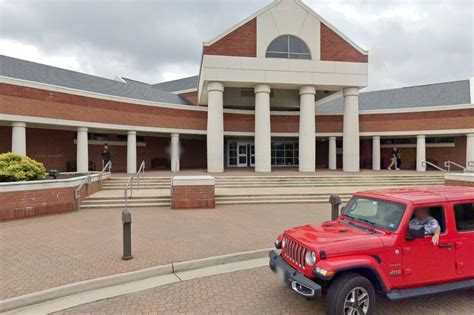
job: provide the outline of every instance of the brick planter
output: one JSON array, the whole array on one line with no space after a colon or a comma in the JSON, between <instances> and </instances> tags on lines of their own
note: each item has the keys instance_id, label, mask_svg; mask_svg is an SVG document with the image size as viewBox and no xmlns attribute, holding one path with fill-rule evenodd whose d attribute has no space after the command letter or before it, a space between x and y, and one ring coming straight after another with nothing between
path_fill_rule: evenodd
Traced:
<instances>
[{"instance_id":1,"label":"brick planter","mask_svg":"<svg viewBox=\"0 0 474 315\"><path fill-rule=\"evenodd\" d=\"M445 185L450 186L457 186L474 187L474 173L466 173L462 174L446 174L445 177Z\"/></svg>"},{"instance_id":2,"label":"brick planter","mask_svg":"<svg viewBox=\"0 0 474 315\"><path fill-rule=\"evenodd\" d=\"M78 209L78 203L87 196L101 190L101 183L99 174L91 175L91 181L90 185L84 185L81 190L80 200L75 200L75 189L80 185L84 178L84 176L69 179L47 180L24 182L0 183L0 221L23 218L56 213L69 212Z\"/></svg>"},{"instance_id":3,"label":"brick planter","mask_svg":"<svg viewBox=\"0 0 474 315\"><path fill-rule=\"evenodd\" d=\"M211 176L174 176L172 179L171 194L172 198L171 203L173 209L204 209L215 208L215 179Z\"/></svg>"}]
</instances>

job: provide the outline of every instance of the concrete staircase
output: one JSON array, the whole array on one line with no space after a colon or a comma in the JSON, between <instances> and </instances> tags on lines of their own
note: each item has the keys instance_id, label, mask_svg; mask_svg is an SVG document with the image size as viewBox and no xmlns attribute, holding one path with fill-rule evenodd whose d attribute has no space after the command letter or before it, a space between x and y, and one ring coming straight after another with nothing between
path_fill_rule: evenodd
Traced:
<instances>
[{"instance_id":1,"label":"concrete staircase","mask_svg":"<svg viewBox=\"0 0 474 315\"><path fill-rule=\"evenodd\" d=\"M169 189L171 181L170 177L140 177L140 190L147 189ZM105 190L121 190L123 191L128 180L128 177L113 177L104 183L102 189ZM137 181L134 182L134 187L137 187Z\"/></svg>"},{"instance_id":2,"label":"concrete staircase","mask_svg":"<svg viewBox=\"0 0 474 315\"><path fill-rule=\"evenodd\" d=\"M366 186L406 186L429 185L441 185L445 182L443 175L431 174L429 175L348 175L333 176L329 175L297 176L228 176L216 177L216 188L243 188L258 187L262 188L295 187L343 187Z\"/></svg>"},{"instance_id":3,"label":"concrete staircase","mask_svg":"<svg viewBox=\"0 0 474 315\"><path fill-rule=\"evenodd\" d=\"M266 204L297 203L327 203L330 195L334 193L339 194L343 201L347 201L354 192L376 187L419 186L444 185L444 179L443 174L436 173L419 175L415 173L399 175L394 172L389 174L325 175L303 175L283 176L279 175L263 176L259 175L239 176L216 176L216 204ZM133 208L170 206L170 177L145 177L140 177L140 190L134 190L133 197L129 199L129 206ZM128 177L113 177L103 184L103 191L84 199L80 209L94 209L121 208L125 207L123 193Z\"/></svg>"}]
</instances>

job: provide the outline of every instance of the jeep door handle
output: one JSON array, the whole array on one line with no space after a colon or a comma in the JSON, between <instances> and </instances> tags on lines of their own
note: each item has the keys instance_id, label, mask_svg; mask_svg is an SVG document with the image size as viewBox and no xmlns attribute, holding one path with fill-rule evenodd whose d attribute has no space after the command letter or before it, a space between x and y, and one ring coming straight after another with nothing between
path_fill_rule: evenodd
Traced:
<instances>
[{"instance_id":1,"label":"jeep door handle","mask_svg":"<svg viewBox=\"0 0 474 315\"><path fill-rule=\"evenodd\" d=\"M448 249L452 248L453 245L451 244L440 244L437 246L441 249L447 248Z\"/></svg>"}]
</instances>

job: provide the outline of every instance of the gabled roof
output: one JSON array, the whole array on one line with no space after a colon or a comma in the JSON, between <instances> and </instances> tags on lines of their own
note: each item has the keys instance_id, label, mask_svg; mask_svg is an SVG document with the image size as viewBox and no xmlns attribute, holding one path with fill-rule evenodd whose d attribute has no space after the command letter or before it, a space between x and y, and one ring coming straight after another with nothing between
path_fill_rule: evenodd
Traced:
<instances>
[{"instance_id":1,"label":"gabled roof","mask_svg":"<svg viewBox=\"0 0 474 315\"><path fill-rule=\"evenodd\" d=\"M363 111L366 110L382 110L393 109L416 108L453 105L463 105L470 104L470 85L469 80L464 80L460 81L455 81L400 88L360 93L359 100L359 109ZM324 103L323 99L316 109L317 113L343 113L343 96Z\"/></svg>"},{"instance_id":2,"label":"gabled roof","mask_svg":"<svg viewBox=\"0 0 474 315\"><path fill-rule=\"evenodd\" d=\"M153 88L157 88L164 91L173 92L183 91L188 90L197 89L198 87L199 80L199 76L190 76L192 77L188 77L180 79L153 84L152 86Z\"/></svg>"},{"instance_id":3,"label":"gabled roof","mask_svg":"<svg viewBox=\"0 0 474 315\"><path fill-rule=\"evenodd\" d=\"M37 63L6 56L0 55L0 76L56 86L113 96L146 101L184 105L191 105L191 103L184 98L178 95L142 84L135 83L130 84L115 80L100 77Z\"/></svg>"},{"instance_id":4,"label":"gabled roof","mask_svg":"<svg viewBox=\"0 0 474 315\"><path fill-rule=\"evenodd\" d=\"M228 29L224 32L209 41L204 43L205 47L213 44L239 28L253 19L261 15L267 11L280 4L285 1L293 1L300 6L310 14L316 18L333 31L341 37L362 54L367 55L368 51L360 46L354 42L340 31L334 26L318 14L312 9L300 0L273 0L273 2L256 12L237 24Z\"/></svg>"}]
</instances>

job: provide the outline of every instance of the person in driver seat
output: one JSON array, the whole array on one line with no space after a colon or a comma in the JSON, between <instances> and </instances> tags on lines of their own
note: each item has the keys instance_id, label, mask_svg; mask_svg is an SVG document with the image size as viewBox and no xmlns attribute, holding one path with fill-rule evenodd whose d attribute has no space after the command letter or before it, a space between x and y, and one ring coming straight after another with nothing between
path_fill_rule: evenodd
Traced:
<instances>
[{"instance_id":1,"label":"person in driver seat","mask_svg":"<svg viewBox=\"0 0 474 315\"><path fill-rule=\"evenodd\" d=\"M432 242L434 245L438 245L441 231L441 228L437 220L431 216L430 216L429 212L429 208L417 208L414 213L415 217L408 223L411 225L420 226L420 225L424 226L425 231L425 235L433 235Z\"/></svg>"}]
</instances>

